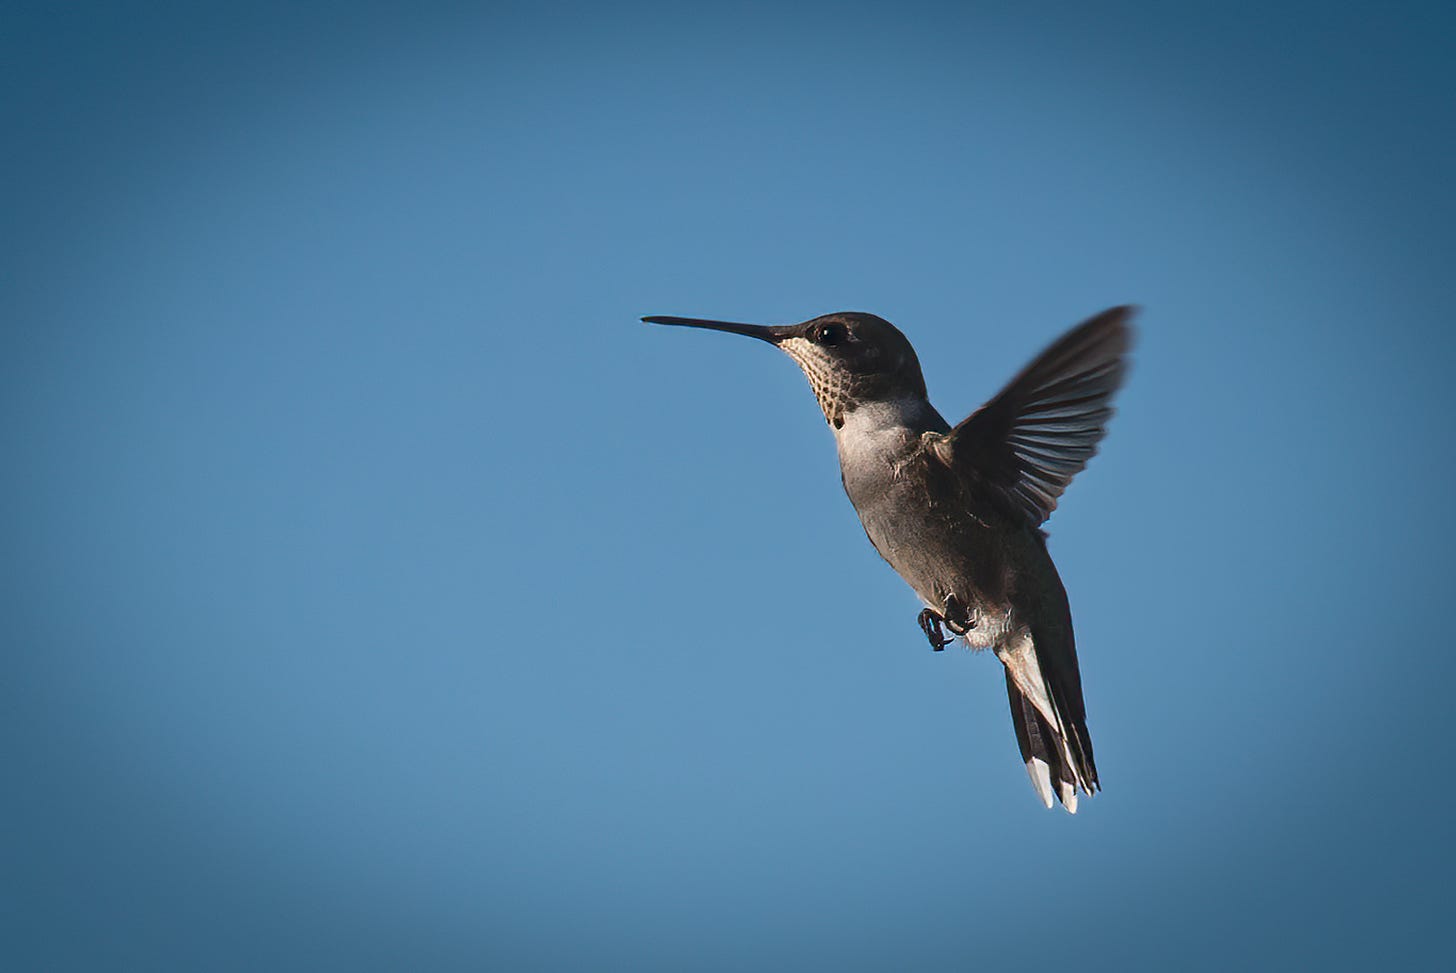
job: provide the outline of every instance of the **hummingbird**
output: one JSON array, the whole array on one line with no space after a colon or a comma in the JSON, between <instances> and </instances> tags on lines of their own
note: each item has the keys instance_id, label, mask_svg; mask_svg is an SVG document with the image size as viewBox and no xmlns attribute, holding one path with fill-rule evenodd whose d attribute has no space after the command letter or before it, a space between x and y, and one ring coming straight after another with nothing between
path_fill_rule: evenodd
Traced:
<instances>
[{"instance_id":1,"label":"hummingbird","mask_svg":"<svg viewBox=\"0 0 1456 973\"><path fill-rule=\"evenodd\" d=\"M1069 603L1042 528L1069 483L1096 452L1113 412L1111 400L1126 375L1135 307L1118 305L1091 317L1051 344L986 404L952 428L930 403L916 351L901 331L877 315L860 312L830 313L798 324L769 326L670 316L645 316L643 322L722 331L761 339L786 353L802 370L835 437L844 488L874 549L909 584L924 605L916 621L935 652L958 639L972 650L991 649L1002 664L1016 740L1035 792L1048 809L1055 799L1075 814L1079 791L1089 796L1100 788L1086 717Z\"/></svg>"}]
</instances>

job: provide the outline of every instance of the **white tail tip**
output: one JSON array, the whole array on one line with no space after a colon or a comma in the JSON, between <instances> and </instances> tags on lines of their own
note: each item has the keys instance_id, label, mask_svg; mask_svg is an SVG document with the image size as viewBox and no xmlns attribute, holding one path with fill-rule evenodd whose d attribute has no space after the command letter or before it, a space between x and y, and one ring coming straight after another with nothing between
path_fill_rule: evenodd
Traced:
<instances>
[{"instance_id":1,"label":"white tail tip","mask_svg":"<svg viewBox=\"0 0 1456 973\"><path fill-rule=\"evenodd\" d=\"M1077 810L1078 799L1076 787L1074 784L1064 781L1059 781L1058 786L1060 797L1063 805L1069 814L1075 814Z\"/></svg>"},{"instance_id":2,"label":"white tail tip","mask_svg":"<svg viewBox=\"0 0 1456 973\"><path fill-rule=\"evenodd\" d=\"M1053 805L1053 796L1048 763L1037 757L1033 757L1025 763L1035 791L1049 810Z\"/></svg>"}]
</instances>

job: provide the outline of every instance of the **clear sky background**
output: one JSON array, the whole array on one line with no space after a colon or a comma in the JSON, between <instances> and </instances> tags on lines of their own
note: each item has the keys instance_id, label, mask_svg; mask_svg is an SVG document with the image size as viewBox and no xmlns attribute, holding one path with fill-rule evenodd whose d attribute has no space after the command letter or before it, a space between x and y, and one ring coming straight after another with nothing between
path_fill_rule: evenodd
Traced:
<instances>
[{"instance_id":1,"label":"clear sky background","mask_svg":"<svg viewBox=\"0 0 1456 973\"><path fill-rule=\"evenodd\" d=\"M3 531L4 966L17 970L732 970L1450 968L1452 414L1453 21L1441 4L269 4L10 4L1 28L0 527ZM918 347L934 402L953 421L976 407L1059 332L1108 304L1143 304L1135 367L1108 440L1048 525L1076 616L1089 715L1105 789L1074 818L1039 807L1018 758L995 659L927 648L911 593L870 548L840 487L831 438L797 368L759 342L638 324L643 313L788 323L837 309L871 310L897 323Z\"/></svg>"}]
</instances>

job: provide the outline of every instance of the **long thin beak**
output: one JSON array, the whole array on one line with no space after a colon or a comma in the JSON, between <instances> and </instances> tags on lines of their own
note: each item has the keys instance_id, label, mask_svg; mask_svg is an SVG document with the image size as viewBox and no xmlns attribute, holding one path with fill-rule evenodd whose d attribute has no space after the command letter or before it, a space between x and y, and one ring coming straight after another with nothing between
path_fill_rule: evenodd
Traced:
<instances>
[{"instance_id":1,"label":"long thin beak","mask_svg":"<svg viewBox=\"0 0 1456 973\"><path fill-rule=\"evenodd\" d=\"M757 338L776 345L781 341L797 332L798 326L768 326L669 316L649 316L641 319L647 323L691 327L739 334Z\"/></svg>"}]
</instances>

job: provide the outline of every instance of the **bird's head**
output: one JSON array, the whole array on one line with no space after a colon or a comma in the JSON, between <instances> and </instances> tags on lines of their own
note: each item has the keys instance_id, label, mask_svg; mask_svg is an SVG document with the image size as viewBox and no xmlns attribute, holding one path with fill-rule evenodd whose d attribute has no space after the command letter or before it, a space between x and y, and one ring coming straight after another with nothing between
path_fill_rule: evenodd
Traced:
<instances>
[{"instance_id":1,"label":"bird's head","mask_svg":"<svg viewBox=\"0 0 1456 973\"><path fill-rule=\"evenodd\" d=\"M828 422L837 429L843 426L845 414L866 403L908 398L925 398L926 390L918 359L908 340L896 327L875 315L859 312L837 312L792 325L767 326L668 316L650 316L642 319L648 323L693 327L745 335L772 343L791 357L806 375Z\"/></svg>"}]
</instances>

